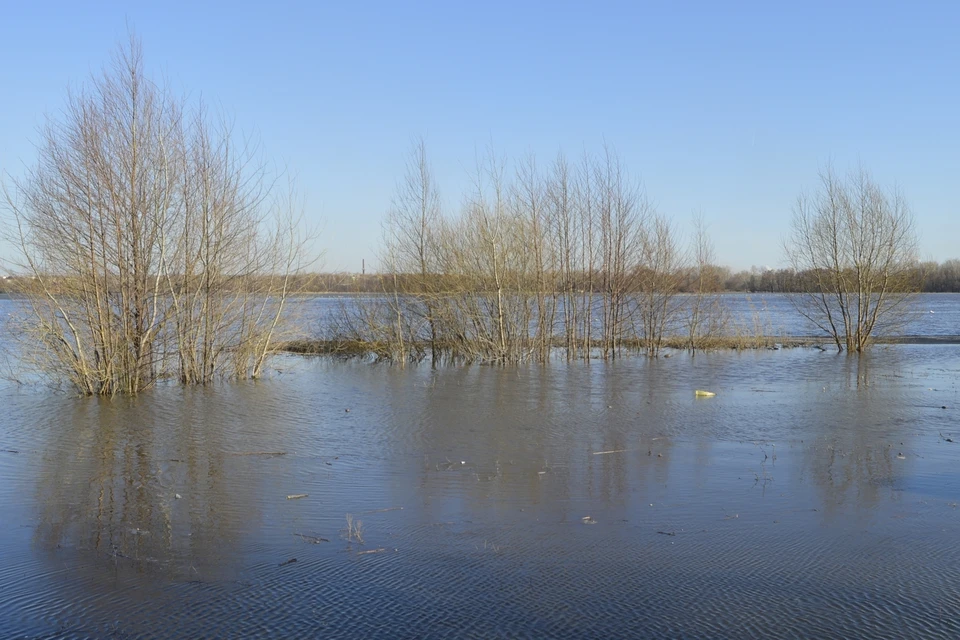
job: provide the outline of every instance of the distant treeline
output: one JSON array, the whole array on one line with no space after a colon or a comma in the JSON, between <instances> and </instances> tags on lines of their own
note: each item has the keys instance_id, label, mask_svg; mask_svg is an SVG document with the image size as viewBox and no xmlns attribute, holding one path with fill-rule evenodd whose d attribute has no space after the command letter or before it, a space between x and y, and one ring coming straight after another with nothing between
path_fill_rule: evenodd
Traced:
<instances>
[{"instance_id":1,"label":"distant treeline","mask_svg":"<svg viewBox=\"0 0 960 640\"><path fill-rule=\"evenodd\" d=\"M781 292L785 293L814 291L812 274L808 272L798 272L792 269L746 270L734 273L726 267L716 267L722 273L723 290L733 292ZM917 290L926 293L960 292L960 260L953 259L940 263L932 261L920 263L916 266L912 280L917 284Z\"/></svg>"},{"instance_id":2,"label":"distant treeline","mask_svg":"<svg viewBox=\"0 0 960 640\"><path fill-rule=\"evenodd\" d=\"M798 273L792 269L756 269L735 271L723 266L713 266L704 270L710 275L704 278L704 290L715 293L726 292L762 292L791 293L813 290L811 273ZM388 274L318 273L295 275L292 290L307 293L362 293L377 294L413 291L421 280L421 275ZM951 292L960 292L960 260L952 259L942 263L926 262L917 265L915 281L918 285L918 291L930 293ZM455 290L459 288L458 278L438 274L433 277L432 291ZM678 273L679 293L695 293L700 282L692 273ZM581 274L582 287L574 284L573 288L585 288L590 279L588 274Z\"/></svg>"},{"instance_id":3,"label":"distant treeline","mask_svg":"<svg viewBox=\"0 0 960 640\"><path fill-rule=\"evenodd\" d=\"M798 273L792 269L756 269L735 271L723 266L712 266L706 269L710 276L704 278L705 290L712 293L731 292L759 292L790 293L814 290L809 284L812 280L809 273ZM420 275L383 275L374 273L356 274L342 273L299 274L292 277L290 291L302 293L378 294L410 291L417 288L415 283L420 282ZM927 293L960 292L960 259L951 259L942 263L928 262L920 263L917 267L915 280L918 284L918 291ZM699 281L691 274L678 273L677 281L681 283L677 290L682 293L696 293ZM457 278L438 274L434 278L432 291L454 290L458 288ZM16 293L22 281L15 276L0 280L0 294ZM581 278L585 289L589 276L584 273Z\"/></svg>"}]
</instances>

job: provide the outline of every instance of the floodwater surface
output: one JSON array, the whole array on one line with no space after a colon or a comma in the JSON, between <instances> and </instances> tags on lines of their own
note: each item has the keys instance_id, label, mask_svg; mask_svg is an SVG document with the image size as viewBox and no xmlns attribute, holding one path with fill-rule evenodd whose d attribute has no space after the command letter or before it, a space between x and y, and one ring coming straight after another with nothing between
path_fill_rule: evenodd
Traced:
<instances>
[{"instance_id":1,"label":"floodwater surface","mask_svg":"<svg viewBox=\"0 0 960 640\"><path fill-rule=\"evenodd\" d=\"M858 358L810 349L707 354L515 368L469 367L436 370L289 357L269 380L201 389L158 388L133 399L84 399L33 388L1 387L0 444L0 638L472 637L953 638L960 636L960 428L960 346L892 344ZM696 398L694 389L715 391L715 398Z\"/></svg>"},{"instance_id":2,"label":"floodwater surface","mask_svg":"<svg viewBox=\"0 0 960 640\"><path fill-rule=\"evenodd\" d=\"M712 315L719 307L723 316L721 333L725 335L758 335L787 338L820 338L829 343L828 335L797 311L797 304L809 304L802 295L770 293L724 293L707 296L701 303ZM948 339L952 342L960 342L960 294L954 293L916 294L894 313L879 320L874 333L878 337L905 336L909 339L924 338ZM336 324L337 319L357 304L368 304L377 300L384 300L383 296L319 295L301 298L303 306L301 312L309 331L322 333L326 328ZM675 300L679 310L666 325L667 335L685 335L687 331L684 321L694 297L679 294ZM601 300L596 298L594 314L595 327L599 328L602 316ZM554 332L562 334L561 313L557 317Z\"/></svg>"}]
</instances>

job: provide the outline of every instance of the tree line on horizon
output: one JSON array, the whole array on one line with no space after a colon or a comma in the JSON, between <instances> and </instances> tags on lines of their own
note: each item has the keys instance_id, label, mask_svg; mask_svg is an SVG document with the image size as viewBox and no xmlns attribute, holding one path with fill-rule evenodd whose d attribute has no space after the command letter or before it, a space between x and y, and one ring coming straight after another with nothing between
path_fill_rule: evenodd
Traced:
<instances>
[{"instance_id":1,"label":"tree line on horizon","mask_svg":"<svg viewBox=\"0 0 960 640\"><path fill-rule=\"evenodd\" d=\"M706 267L711 274L705 278L705 291L711 293L797 293L814 290L816 285L813 273L797 273L793 268L753 268L736 271L726 266L713 264ZM386 282L380 272L361 273L343 272L300 273L292 277L293 288L300 294L316 294L393 293L391 283L394 278L392 273ZM960 259L951 259L943 262L925 261L915 266L912 280L918 284L916 293L960 293ZM694 271L676 274L680 283L678 293L696 293ZM398 291L412 290L418 278L417 274L397 274ZM452 284L443 284L447 276L434 274L438 289L455 288ZM4 281L0 281L0 293L10 293L16 289L12 286L5 286ZM586 282L585 275L580 278Z\"/></svg>"},{"instance_id":2,"label":"tree line on horizon","mask_svg":"<svg viewBox=\"0 0 960 640\"><path fill-rule=\"evenodd\" d=\"M815 279L812 273L798 273L792 268L754 268L736 271L725 265L708 265L712 273L705 281L707 285L705 290L711 293L797 293L816 289ZM382 273L358 273L344 272L297 273L290 276L291 289L299 294L316 294L393 293L390 281L384 282ZM919 284L916 289L916 293L960 293L960 259L950 259L943 262L925 261L915 266L912 279ZM8 276L0 280L0 294L14 294L23 288L18 283L20 277L29 278L33 276ZM678 293L696 293L692 272L688 272L677 276L680 282ZM411 289L418 278L415 274L398 274L397 278L400 292ZM438 283L444 282L444 275L435 274Z\"/></svg>"}]
</instances>

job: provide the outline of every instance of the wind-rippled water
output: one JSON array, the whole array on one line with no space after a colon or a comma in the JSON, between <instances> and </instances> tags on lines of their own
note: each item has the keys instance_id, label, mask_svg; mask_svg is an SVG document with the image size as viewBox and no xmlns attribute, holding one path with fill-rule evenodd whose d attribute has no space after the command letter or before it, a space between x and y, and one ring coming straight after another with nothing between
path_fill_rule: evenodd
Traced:
<instances>
[{"instance_id":1,"label":"wind-rippled water","mask_svg":"<svg viewBox=\"0 0 960 640\"><path fill-rule=\"evenodd\" d=\"M960 636L960 470L959 346L895 344L854 359L811 349L682 355L666 359L516 368L472 367L430 370L290 357L270 380L200 389L162 387L132 399L79 399L34 388L1 387L0 444L0 638L472 637L953 638ZM360 522L362 544L347 534L347 513ZM717 392L715 398L695 399L697 387Z\"/></svg>"}]
</instances>

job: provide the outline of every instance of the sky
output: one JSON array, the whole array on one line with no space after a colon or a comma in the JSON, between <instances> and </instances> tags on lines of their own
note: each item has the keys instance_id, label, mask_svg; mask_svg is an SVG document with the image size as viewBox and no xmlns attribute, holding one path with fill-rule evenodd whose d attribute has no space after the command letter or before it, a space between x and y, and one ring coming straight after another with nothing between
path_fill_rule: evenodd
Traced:
<instances>
[{"instance_id":1,"label":"sky","mask_svg":"<svg viewBox=\"0 0 960 640\"><path fill-rule=\"evenodd\" d=\"M736 269L785 266L781 248L798 194L816 187L818 170L828 163L841 171L863 165L881 183L902 188L916 216L923 258L943 260L960 256L960 2L499 2L207 2L170 0L162 3L98 2L7 3L0 21L0 168L10 180L35 162L39 127L49 118L60 118L68 88L81 86L106 64L131 27L142 40L149 74L186 95L218 106L243 134L257 136L267 159L297 179L308 221L321 230L313 251L323 254L322 269L356 271L374 261L382 225L414 137L423 136L448 214L456 213L468 188L475 154L489 146L510 159L532 154L545 166L561 151L573 156L609 143L643 184L649 198L683 230L697 211L707 223L718 261Z\"/></svg>"}]
</instances>

